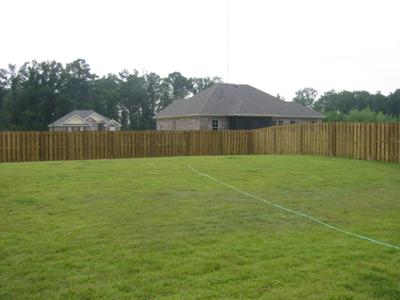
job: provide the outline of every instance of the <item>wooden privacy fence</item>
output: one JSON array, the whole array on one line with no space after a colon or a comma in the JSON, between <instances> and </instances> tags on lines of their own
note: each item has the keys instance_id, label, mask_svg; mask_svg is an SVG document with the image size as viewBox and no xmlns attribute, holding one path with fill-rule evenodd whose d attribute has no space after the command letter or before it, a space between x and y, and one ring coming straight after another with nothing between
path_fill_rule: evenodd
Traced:
<instances>
[{"instance_id":1,"label":"wooden privacy fence","mask_svg":"<svg viewBox=\"0 0 400 300\"><path fill-rule=\"evenodd\" d=\"M215 155L242 155L254 153L253 131L236 131L147 131L111 132L0 132L0 162L40 161L63 160L100 159L143 157L170 156Z\"/></svg>"},{"instance_id":2,"label":"wooden privacy fence","mask_svg":"<svg viewBox=\"0 0 400 300\"><path fill-rule=\"evenodd\" d=\"M318 124L302 124L278 126L253 130L211 131L173 131L107 132L0 132L0 162L41 161L58 160L101 159L166 156L217 155L279 154L302 154L340 156L361 159L400 162L400 124L356 123L320 123Z\"/></svg>"},{"instance_id":3,"label":"wooden privacy fence","mask_svg":"<svg viewBox=\"0 0 400 300\"><path fill-rule=\"evenodd\" d=\"M255 154L299 154L322 155L346 157L367 160L378 160L390 162L400 162L400 124L376 123L321 123L317 124L289 125L259 129L255 130Z\"/></svg>"}]
</instances>

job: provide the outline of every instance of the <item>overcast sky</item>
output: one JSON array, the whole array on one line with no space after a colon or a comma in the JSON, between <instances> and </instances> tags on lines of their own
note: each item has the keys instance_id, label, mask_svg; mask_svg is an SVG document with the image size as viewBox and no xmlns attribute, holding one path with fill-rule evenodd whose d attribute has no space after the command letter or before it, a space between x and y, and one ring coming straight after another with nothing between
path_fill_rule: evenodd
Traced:
<instances>
[{"instance_id":1,"label":"overcast sky","mask_svg":"<svg viewBox=\"0 0 400 300\"><path fill-rule=\"evenodd\" d=\"M10 63L20 64L30 60L55 60L65 63L78 58L85 58L97 74L116 73L125 68L129 70L152 71L164 76L173 71L179 71L186 76L219 76L232 83L247 83L274 95L278 93L291 101L296 90L308 86L315 88L320 93L332 89L380 91L386 94L400 87L400 1L396 0L349 0L345 1L337 0L233 0L229 0L230 40L230 74L227 80L227 0L125 0L92 1L86 0L0 0L1 39L0 54L0 67L5 67Z\"/></svg>"}]
</instances>

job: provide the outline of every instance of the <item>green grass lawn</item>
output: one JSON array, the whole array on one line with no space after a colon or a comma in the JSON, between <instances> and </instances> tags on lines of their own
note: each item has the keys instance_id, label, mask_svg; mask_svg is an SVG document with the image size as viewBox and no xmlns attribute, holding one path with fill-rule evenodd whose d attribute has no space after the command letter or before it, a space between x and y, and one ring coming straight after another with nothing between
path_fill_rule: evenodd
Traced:
<instances>
[{"instance_id":1,"label":"green grass lawn","mask_svg":"<svg viewBox=\"0 0 400 300\"><path fill-rule=\"evenodd\" d=\"M194 157L0 164L0 299L193 299L250 298L275 299L400 299L400 251L371 243L330 230L313 222L254 200L196 174L187 168L188 164L229 184L263 198L311 215L338 227L396 245L400 245L400 164L394 164L325 157L271 156Z\"/></svg>"}]
</instances>

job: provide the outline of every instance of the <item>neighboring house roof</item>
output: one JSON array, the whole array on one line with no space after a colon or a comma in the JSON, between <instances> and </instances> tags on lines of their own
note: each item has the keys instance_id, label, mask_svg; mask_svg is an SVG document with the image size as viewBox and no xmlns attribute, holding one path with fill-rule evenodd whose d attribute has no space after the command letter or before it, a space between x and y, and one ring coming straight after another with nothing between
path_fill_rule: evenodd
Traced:
<instances>
[{"instance_id":1,"label":"neighboring house roof","mask_svg":"<svg viewBox=\"0 0 400 300\"><path fill-rule=\"evenodd\" d=\"M76 125L85 126L89 126L93 125L90 122L86 121L88 118L94 114L98 116L101 120L101 123L109 123L110 121L114 121L115 123L121 125L116 121L114 120L104 116L98 113L93 110L74 110L59 119L48 125L49 127L53 127L68 125L73 125L72 123L68 123L72 120L77 120L77 121L81 120L81 122L77 123L76 124ZM67 123L69 124L64 124Z\"/></svg>"},{"instance_id":2,"label":"neighboring house roof","mask_svg":"<svg viewBox=\"0 0 400 300\"><path fill-rule=\"evenodd\" d=\"M286 102L264 92L249 85L241 84L234 84L218 83L213 86L187 99L176 100L156 114L154 118L161 118L203 115L253 116L294 117L323 118L324 115L294 102Z\"/></svg>"}]
</instances>

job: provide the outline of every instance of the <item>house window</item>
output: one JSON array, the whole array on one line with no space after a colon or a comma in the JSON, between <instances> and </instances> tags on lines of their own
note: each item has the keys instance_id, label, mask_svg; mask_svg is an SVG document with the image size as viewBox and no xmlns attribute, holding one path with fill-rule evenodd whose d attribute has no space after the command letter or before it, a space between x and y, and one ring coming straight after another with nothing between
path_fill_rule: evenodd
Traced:
<instances>
[{"instance_id":1,"label":"house window","mask_svg":"<svg viewBox=\"0 0 400 300\"><path fill-rule=\"evenodd\" d=\"M281 120L279 120L278 123L279 125L283 125L283 121Z\"/></svg>"},{"instance_id":2,"label":"house window","mask_svg":"<svg viewBox=\"0 0 400 300\"><path fill-rule=\"evenodd\" d=\"M272 122L272 126L276 126L276 120L273 120Z\"/></svg>"},{"instance_id":3,"label":"house window","mask_svg":"<svg viewBox=\"0 0 400 300\"><path fill-rule=\"evenodd\" d=\"M104 125L105 124L97 124L97 130L100 131L105 131L106 129Z\"/></svg>"},{"instance_id":4,"label":"house window","mask_svg":"<svg viewBox=\"0 0 400 300\"><path fill-rule=\"evenodd\" d=\"M218 120L212 120L212 130L218 130L219 124Z\"/></svg>"},{"instance_id":5,"label":"house window","mask_svg":"<svg viewBox=\"0 0 400 300\"><path fill-rule=\"evenodd\" d=\"M294 120L290 120L290 124L295 124L295 121Z\"/></svg>"}]
</instances>

